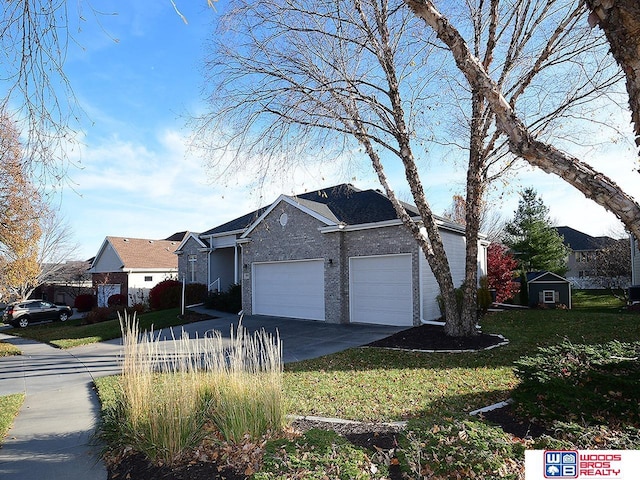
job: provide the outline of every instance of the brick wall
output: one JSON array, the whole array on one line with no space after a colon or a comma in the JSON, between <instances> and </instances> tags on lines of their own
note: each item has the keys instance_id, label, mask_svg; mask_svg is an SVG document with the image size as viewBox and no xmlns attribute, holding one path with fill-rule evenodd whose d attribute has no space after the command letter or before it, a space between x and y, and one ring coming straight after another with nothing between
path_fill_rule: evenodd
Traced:
<instances>
[{"instance_id":1,"label":"brick wall","mask_svg":"<svg viewBox=\"0 0 640 480\"><path fill-rule=\"evenodd\" d=\"M181 255L178 255L178 265L179 279L186 278L187 283L200 283L206 285L208 280L207 271L207 252L202 252L198 251L203 247L194 239L190 238L183 246ZM191 277L189 267L189 255L197 255L196 266L196 271L195 282L191 282Z\"/></svg>"},{"instance_id":2,"label":"brick wall","mask_svg":"<svg viewBox=\"0 0 640 480\"><path fill-rule=\"evenodd\" d=\"M326 233L321 233L318 229L327 225L286 202L281 202L249 235L250 243L243 245L243 261L242 284L243 306L245 313L252 314L252 294L251 265L255 262L286 261L309 259L324 259L325 305L325 318L328 323L349 323L349 258L353 256L364 256L408 253L412 255L413 303L414 324L419 324L419 288L418 247L410 233L402 226L396 226L347 232L341 231ZM282 226L279 221L282 214L286 214L288 218L286 225Z\"/></svg>"}]
</instances>

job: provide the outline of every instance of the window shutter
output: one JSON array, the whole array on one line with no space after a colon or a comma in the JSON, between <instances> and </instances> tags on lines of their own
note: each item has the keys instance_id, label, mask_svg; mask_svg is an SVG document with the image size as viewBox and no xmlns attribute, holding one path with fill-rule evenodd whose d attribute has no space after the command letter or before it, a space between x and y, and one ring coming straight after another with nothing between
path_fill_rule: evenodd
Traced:
<instances>
[{"instance_id":1,"label":"window shutter","mask_svg":"<svg viewBox=\"0 0 640 480\"><path fill-rule=\"evenodd\" d=\"M554 301L555 303L559 303L560 299L559 291L554 291Z\"/></svg>"},{"instance_id":2,"label":"window shutter","mask_svg":"<svg viewBox=\"0 0 640 480\"><path fill-rule=\"evenodd\" d=\"M541 291L539 293L539 303L544 303L544 293L545 292Z\"/></svg>"}]
</instances>

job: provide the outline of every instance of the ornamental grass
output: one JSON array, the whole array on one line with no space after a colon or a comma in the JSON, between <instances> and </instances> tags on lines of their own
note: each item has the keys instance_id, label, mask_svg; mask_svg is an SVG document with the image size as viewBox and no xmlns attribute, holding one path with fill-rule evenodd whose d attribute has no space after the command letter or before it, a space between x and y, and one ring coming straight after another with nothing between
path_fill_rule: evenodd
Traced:
<instances>
[{"instance_id":1,"label":"ornamental grass","mask_svg":"<svg viewBox=\"0 0 640 480\"><path fill-rule=\"evenodd\" d=\"M202 441L204 433L213 425L221 438L230 442L239 442L247 438L257 438L271 431L278 431L285 426L285 412L282 390L282 348L279 336L267 334L264 330L251 334L240 323L229 339L216 332L204 338L191 339L184 332L180 338L163 339L158 332L140 333L136 317L125 315L121 321L124 350L122 373L112 405L103 414L102 438L109 444L122 446L143 453L156 464L174 464Z\"/></svg>"}]
</instances>

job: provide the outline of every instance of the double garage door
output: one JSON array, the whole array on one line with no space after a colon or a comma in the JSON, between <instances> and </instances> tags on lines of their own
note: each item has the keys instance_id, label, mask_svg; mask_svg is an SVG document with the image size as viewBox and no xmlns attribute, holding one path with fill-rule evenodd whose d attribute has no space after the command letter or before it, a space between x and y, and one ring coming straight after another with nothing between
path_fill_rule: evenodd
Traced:
<instances>
[{"instance_id":1,"label":"double garage door","mask_svg":"<svg viewBox=\"0 0 640 480\"><path fill-rule=\"evenodd\" d=\"M361 257L354 257L349 260L349 299L350 321L354 323L368 323L388 325L411 326L413 322L413 304L412 265L411 254ZM259 263L253 264L253 314L266 315L316 320L325 320L325 299L324 259L312 260ZM337 284L331 288L340 288Z\"/></svg>"}]
</instances>

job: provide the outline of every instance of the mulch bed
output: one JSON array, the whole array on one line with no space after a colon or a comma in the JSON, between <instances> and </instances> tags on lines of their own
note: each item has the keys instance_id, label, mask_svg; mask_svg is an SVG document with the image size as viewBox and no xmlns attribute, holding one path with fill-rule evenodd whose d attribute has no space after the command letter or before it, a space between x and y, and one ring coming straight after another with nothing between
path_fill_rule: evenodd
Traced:
<instances>
[{"instance_id":1,"label":"mulch bed","mask_svg":"<svg viewBox=\"0 0 640 480\"><path fill-rule=\"evenodd\" d=\"M522 419L516 415L512 406L509 405L504 407L495 409L481 414L481 417L491 423L499 425L505 432L522 439L537 438L544 434L552 434L539 424L532 422L527 419Z\"/></svg>"},{"instance_id":2,"label":"mulch bed","mask_svg":"<svg viewBox=\"0 0 640 480\"><path fill-rule=\"evenodd\" d=\"M438 325L422 325L404 330L386 338L371 343L367 346L377 347L394 348L418 350L452 351L461 350L481 350L496 346L505 341L504 338L498 335L478 333L477 335L470 337L452 337L445 335L443 327Z\"/></svg>"},{"instance_id":3,"label":"mulch bed","mask_svg":"<svg viewBox=\"0 0 640 480\"><path fill-rule=\"evenodd\" d=\"M185 324L190 323L219 318L216 316L210 315L210 314L191 311L186 311L184 315L179 315Z\"/></svg>"},{"instance_id":4,"label":"mulch bed","mask_svg":"<svg viewBox=\"0 0 640 480\"><path fill-rule=\"evenodd\" d=\"M188 465L172 468L165 466L154 466L142 454L127 455L119 461L108 465L108 480L246 480L248 476L229 467L222 467L214 462L194 462ZM372 347L399 348L411 350L441 350L445 351L466 350L479 350L496 346L505 341L501 336L480 333L476 336L456 338L445 336L443 326L423 325L408 329L368 345ZM364 423L328 423L305 419L293 421L293 427L303 432L312 428L332 429L355 445L368 449L374 452L378 449L389 451L397 446L398 427L386 424ZM538 436L542 432L533 425L517 418L509 406L482 414L483 418L502 426L505 431L522 438L529 436ZM391 466L390 480L394 480L402 478L399 468Z\"/></svg>"},{"instance_id":5,"label":"mulch bed","mask_svg":"<svg viewBox=\"0 0 640 480\"><path fill-rule=\"evenodd\" d=\"M214 462L193 462L187 465L171 468L167 466L157 466L153 464L142 454L133 454L125 456L116 463L107 465L108 475L107 480L245 480L249 477L227 466L223 467ZM313 428L332 430L346 438L353 444L375 452L377 448L387 451L393 449L397 446L397 439L400 429L394 426L376 423L331 423L314 420L299 419L293 421L292 427L300 432L304 432ZM390 466L390 480L399 480L402 478L399 467Z\"/></svg>"}]
</instances>

